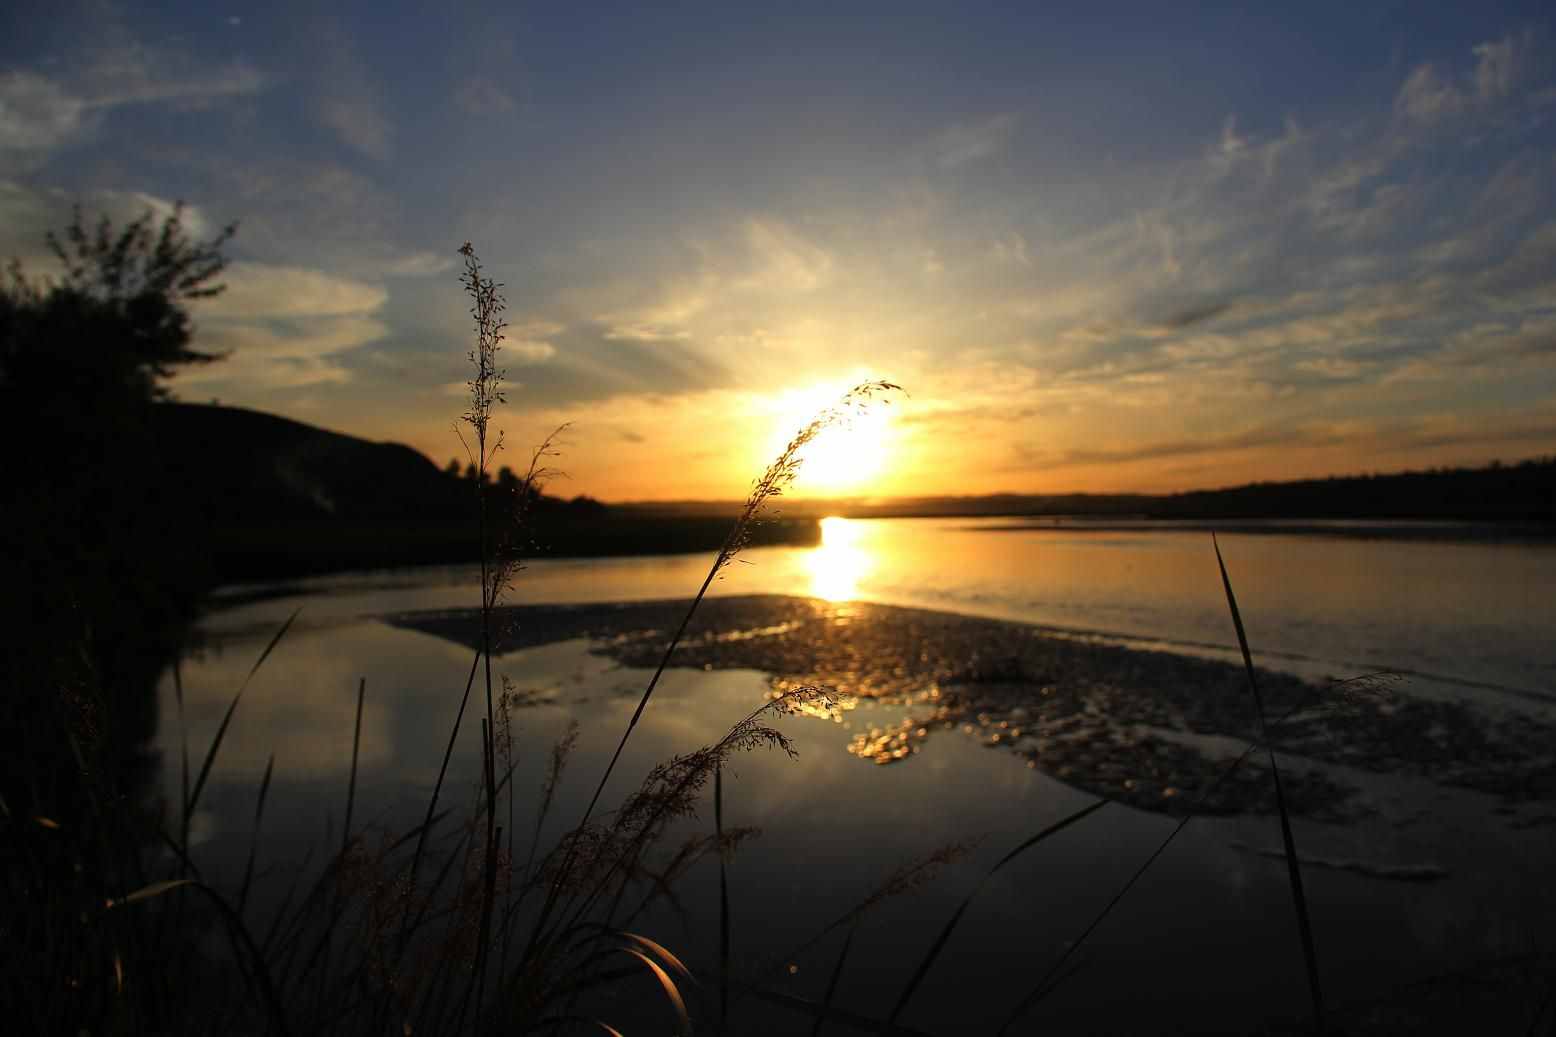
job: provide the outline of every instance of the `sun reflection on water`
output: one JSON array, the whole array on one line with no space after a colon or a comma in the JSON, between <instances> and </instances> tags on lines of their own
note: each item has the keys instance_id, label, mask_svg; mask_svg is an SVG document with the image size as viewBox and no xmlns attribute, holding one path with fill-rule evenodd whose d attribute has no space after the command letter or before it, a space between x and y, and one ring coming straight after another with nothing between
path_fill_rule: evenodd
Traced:
<instances>
[{"instance_id":1,"label":"sun reflection on water","mask_svg":"<svg viewBox=\"0 0 1556 1037\"><path fill-rule=\"evenodd\" d=\"M857 597L859 583L873 568L875 560L870 552L862 546L862 529L860 523L834 516L821 519L821 545L809 554L805 563L810 575L812 596L834 602L850 601Z\"/></svg>"}]
</instances>

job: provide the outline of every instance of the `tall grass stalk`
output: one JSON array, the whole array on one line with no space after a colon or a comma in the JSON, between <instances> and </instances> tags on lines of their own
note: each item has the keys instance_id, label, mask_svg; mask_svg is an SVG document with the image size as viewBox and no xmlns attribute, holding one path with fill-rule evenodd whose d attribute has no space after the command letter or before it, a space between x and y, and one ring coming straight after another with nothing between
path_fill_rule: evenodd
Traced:
<instances>
[{"instance_id":1,"label":"tall grass stalk","mask_svg":"<svg viewBox=\"0 0 1556 1037\"><path fill-rule=\"evenodd\" d=\"M942 928L895 1003L888 1019L889 1024L895 1024L927 974L947 944L953 931L974 899L1001 870L1031 849L1072 825L1083 820L1107 805L1109 800L1101 799L1071 813L1028 838L1008 852L996 862L962 901Z\"/></svg>"},{"instance_id":2,"label":"tall grass stalk","mask_svg":"<svg viewBox=\"0 0 1556 1037\"><path fill-rule=\"evenodd\" d=\"M756 480L744 506L670 640L592 794L576 829L583 830L589 823L627 743L640 720L662 676L714 579L731 563L750 538L751 532L771 501L779 497L791 486L801 467L805 448L825 429L850 420L876 402L889 402L889 396L901 387L886 381L861 383L845 393L837 404L823 411L795 433L778 456ZM554 884L549 891L525 957L532 954L556 903L559 888ZM567 857L559 871L568 873L576 844L570 844Z\"/></svg>"},{"instance_id":3,"label":"tall grass stalk","mask_svg":"<svg viewBox=\"0 0 1556 1037\"><path fill-rule=\"evenodd\" d=\"M1251 743L1198 794L1176 824L1076 937L1068 941L1064 951L1016 1006L997 1032L1005 1034L1038 1003L1055 989L1066 973L1066 967L1094 933L1192 820L1198 816L1206 803L1246 762L1264 747L1267 734ZM1286 721L1309 707L1317 692L1316 688L1269 725L1270 730L1278 730ZM1345 681L1333 682L1332 687L1356 685L1388 676L1384 674L1371 674Z\"/></svg>"},{"instance_id":4,"label":"tall grass stalk","mask_svg":"<svg viewBox=\"0 0 1556 1037\"><path fill-rule=\"evenodd\" d=\"M476 325L476 342L469 355L476 369L470 383L470 408L463 418L472 428L476 442L475 454L477 507L479 518L479 545L482 594L480 615L481 629L481 651L485 671L486 717L483 727L483 767L487 797L485 813L486 837L484 860L485 877L476 968L476 989L484 989L486 952L489 939L496 864L496 813L494 768L490 735L495 726L491 661L491 622L496 593L486 487L489 456L501 450L501 433L496 440L488 444L488 430L493 408L504 401L501 384L504 372L496 365L506 324L502 315L506 308L500 284L485 276L472 247L468 242L459 250L465 261L461 279L471 300L471 313Z\"/></svg>"},{"instance_id":5,"label":"tall grass stalk","mask_svg":"<svg viewBox=\"0 0 1556 1037\"><path fill-rule=\"evenodd\" d=\"M1230 580L1216 540L1212 533L1212 541L1222 581L1242 656L1250 692L1255 704L1261 737L1268 755L1279 817L1289 882L1296 912L1307 975L1313 1014L1312 1022L1315 1033L1322 1033L1324 1013L1318 965L1310 918L1303 886L1300 865L1273 745L1270 740L1263 701L1252 662L1248 641Z\"/></svg>"},{"instance_id":6,"label":"tall grass stalk","mask_svg":"<svg viewBox=\"0 0 1556 1037\"><path fill-rule=\"evenodd\" d=\"M238 900L237 909L240 918L245 912L252 883L259 844L260 828L274 768L275 755L272 751L267 758L267 762L258 793L249 850Z\"/></svg>"},{"instance_id":7,"label":"tall grass stalk","mask_svg":"<svg viewBox=\"0 0 1556 1037\"><path fill-rule=\"evenodd\" d=\"M844 971L859 925L857 920L848 930L831 972L825 992L811 1032L811 1037L821 1037Z\"/></svg>"}]
</instances>

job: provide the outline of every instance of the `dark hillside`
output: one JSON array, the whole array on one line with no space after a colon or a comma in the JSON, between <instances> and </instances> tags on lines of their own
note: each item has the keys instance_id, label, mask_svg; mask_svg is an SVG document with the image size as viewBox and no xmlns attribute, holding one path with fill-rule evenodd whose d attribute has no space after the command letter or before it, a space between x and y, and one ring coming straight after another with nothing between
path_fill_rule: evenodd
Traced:
<instances>
[{"instance_id":1,"label":"dark hillside","mask_svg":"<svg viewBox=\"0 0 1556 1037\"><path fill-rule=\"evenodd\" d=\"M473 497L469 483L446 474L419 452L401 444L372 442L265 413L230 407L168 403L152 408L152 425L160 453L170 470L188 487L208 520L219 525L326 520L453 520L469 515Z\"/></svg>"},{"instance_id":2,"label":"dark hillside","mask_svg":"<svg viewBox=\"0 0 1556 1037\"><path fill-rule=\"evenodd\" d=\"M166 504L183 510L203 531L217 582L267 579L310 573L407 565L471 562L479 557L476 492L473 480L439 468L419 452L402 444L374 442L260 412L222 406L163 403L150 407L152 454L161 459L155 482L173 487ZM522 530L513 525L523 492L512 473L502 473L486 487L495 541L515 544L528 558L716 551L739 510L737 504L719 516L650 516L610 507L585 496L568 500L543 494L529 499ZM766 522L755 531L758 543L815 543L818 535L814 520Z\"/></svg>"}]
</instances>

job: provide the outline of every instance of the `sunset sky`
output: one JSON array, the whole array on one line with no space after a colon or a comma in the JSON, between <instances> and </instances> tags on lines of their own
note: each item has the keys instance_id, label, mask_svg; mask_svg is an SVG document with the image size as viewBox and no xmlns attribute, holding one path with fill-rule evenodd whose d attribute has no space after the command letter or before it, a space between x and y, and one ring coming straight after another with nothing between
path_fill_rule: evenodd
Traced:
<instances>
[{"instance_id":1,"label":"sunset sky","mask_svg":"<svg viewBox=\"0 0 1556 1037\"><path fill-rule=\"evenodd\" d=\"M1171 490L1265 479L1514 459L1556 452L1556 39L1546 3L1225 5L1219 14L1160 4L880 5L388 5L177 6L19 2L0 12L0 253L47 272L43 233L68 221L72 202L123 217L185 199L198 234L239 220L225 296L196 308L197 344L232 356L175 382L179 398L250 406L369 438L406 441L441 463L453 456L471 335L455 252L468 239L508 294L509 461L564 421L561 491L613 499L739 497L792 427L850 383L871 377L902 383L909 395L831 448L799 495Z\"/></svg>"}]
</instances>

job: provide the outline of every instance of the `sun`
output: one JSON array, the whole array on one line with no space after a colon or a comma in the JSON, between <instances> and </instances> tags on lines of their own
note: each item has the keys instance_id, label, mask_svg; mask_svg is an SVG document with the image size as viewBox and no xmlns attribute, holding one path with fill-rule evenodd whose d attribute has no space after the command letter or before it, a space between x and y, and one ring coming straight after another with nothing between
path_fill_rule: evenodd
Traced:
<instances>
[{"instance_id":1,"label":"sun","mask_svg":"<svg viewBox=\"0 0 1556 1037\"><path fill-rule=\"evenodd\" d=\"M890 407L879 399L867 408L842 418L819 433L801 452L802 463L793 487L796 497L837 496L868 491L886 469L894 439ZM776 410L786 421L779 422L768 454L775 457L798 429L796 422L807 422L838 402L858 380L816 385L782 394L778 399Z\"/></svg>"}]
</instances>

